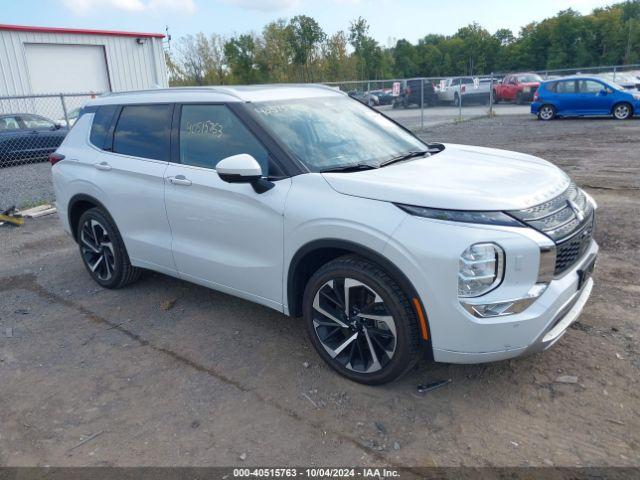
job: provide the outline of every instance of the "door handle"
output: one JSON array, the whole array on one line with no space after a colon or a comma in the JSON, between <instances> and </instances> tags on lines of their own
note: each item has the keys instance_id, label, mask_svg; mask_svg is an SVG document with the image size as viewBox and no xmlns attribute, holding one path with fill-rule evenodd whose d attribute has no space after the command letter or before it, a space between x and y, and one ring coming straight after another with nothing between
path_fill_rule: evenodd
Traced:
<instances>
[{"instance_id":1,"label":"door handle","mask_svg":"<svg viewBox=\"0 0 640 480\"><path fill-rule=\"evenodd\" d=\"M94 167L99 170L104 171L110 171L112 168L108 163L103 161L104 162L96 163L95 162Z\"/></svg>"},{"instance_id":2,"label":"door handle","mask_svg":"<svg viewBox=\"0 0 640 480\"><path fill-rule=\"evenodd\" d=\"M187 186L191 186L192 185L192 181L187 179L182 175L178 175L174 177L168 177L169 182L175 185Z\"/></svg>"}]
</instances>

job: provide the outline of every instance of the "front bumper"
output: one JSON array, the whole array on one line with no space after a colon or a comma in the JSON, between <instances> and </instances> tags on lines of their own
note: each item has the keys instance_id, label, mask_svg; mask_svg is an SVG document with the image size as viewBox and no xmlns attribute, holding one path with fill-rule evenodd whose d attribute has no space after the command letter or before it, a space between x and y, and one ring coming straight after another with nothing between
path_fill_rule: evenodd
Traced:
<instances>
[{"instance_id":1,"label":"front bumper","mask_svg":"<svg viewBox=\"0 0 640 480\"><path fill-rule=\"evenodd\" d=\"M407 275L419 294L427 314L430 338L434 359L439 362L471 364L507 359L546 349L555 343L579 316L593 288L593 282L590 278L579 288L579 271L589 263L598 252L598 244L593 240L580 260L560 276L553 279L539 298L522 312L504 316L484 318L477 318L463 308L457 294L457 267L459 254L470 244L489 241L499 244L506 252L505 276L501 285L493 291L480 298L489 302L521 297L536 281L540 257L540 245L549 239L533 229L456 224L411 217L405 220L385 249L385 256L394 257L396 248L402 248L401 255L406 258L409 251L413 257L410 261L404 261L398 256L394 261Z\"/></svg>"}]
</instances>

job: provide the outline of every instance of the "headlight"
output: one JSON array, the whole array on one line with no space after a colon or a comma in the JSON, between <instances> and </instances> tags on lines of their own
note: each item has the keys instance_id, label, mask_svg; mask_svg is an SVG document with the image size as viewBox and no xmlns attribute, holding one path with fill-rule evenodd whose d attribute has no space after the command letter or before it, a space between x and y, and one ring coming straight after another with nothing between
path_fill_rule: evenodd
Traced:
<instances>
[{"instance_id":1,"label":"headlight","mask_svg":"<svg viewBox=\"0 0 640 480\"><path fill-rule=\"evenodd\" d=\"M469 246L462 254L459 259L458 286L458 293L459 297L476 297L487 293L497 287L502 282L504 267L504 251L498 245L491 243L480 243Z\"/></svg>"},{"instance_id":2,"label":"headlight","mask_svg":"<svg viewBox=\"0 0 640 480\"><path fill-rule=\"evenodd\" d=\"M400 208L410 214L427 218L446 221L507 226L523 227L524 225L514 218L500 211L472 211L450 210L439 209L401 204L395 204Z\"/></svg>"},{"instance_id":3,"label":"headlight","mask_svg":"<svg viewBox=\"0 0 640 480\"><path fill-rule=\"evenodd\" d=\"M636 100L640 100L640 94L633 94L633 98Z\"/></svg>"}]
</instances>

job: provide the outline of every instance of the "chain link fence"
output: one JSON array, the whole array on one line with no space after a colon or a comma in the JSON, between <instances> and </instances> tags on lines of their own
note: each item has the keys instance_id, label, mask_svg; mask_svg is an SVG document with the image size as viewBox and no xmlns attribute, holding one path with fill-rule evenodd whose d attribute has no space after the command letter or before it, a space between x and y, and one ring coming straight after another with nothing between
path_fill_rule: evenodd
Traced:
<instances>
[{"instance_id":1,"label":"chain link fence","mask_svg":"<svg viewBox=\"0 0 640 480\"><path fill-rule=\"evenodd\" d=\"M515 115L527 115L530 110L529 104L536 91L535 82L514 89L511 83L512 77L529 74L496 73L487 75L464 75L448 77L427 77L335 82L327 84L384 113L409 129L420 130L439 124L454 123L480 117ZM60 144L76 120L80 108L99 93L79 93L4 97L0 97L0 211L13 205L23 207L53 200L53 191L47 158ZM640 65L590 67L529 72L542 80L553 79L575 74L593 75L618 84L627 89L640 88L640 69Z\"/></svg>"},{"instance_id":2,"label":"chain link fence","mask_svg":"<svg viewBox=\"0 0 640 480\"><path fill-rule=\"evenodd\" d=\"M98 94L92 93L80 93L76 94L39 95L0 97L0 168L4 168L22 164L34 163L46 161L48 157L61 143L77 118L80 108L89 100Z\"/></svg>"},{"instance_id":3,"label":"chain link fence","mask_svg":"<svg viewBox=\"0 0 640 480\"><path fill-rule=\"evenodd\" d=\"M379 110L410 129L419 130L438 124L463 121L474 118L498 115L520 115L529 113L529 104L533 100L538 82L578 74L597 76L607 81L617 83L625 89L640 89L640 64L636 65L591 67L538 71L523 73L495 73L487 75L467 75L444 77L421 77L405 79L396 79L332 82L326 84L345 92L354 98Z\"/></svg>"}]
</instances>

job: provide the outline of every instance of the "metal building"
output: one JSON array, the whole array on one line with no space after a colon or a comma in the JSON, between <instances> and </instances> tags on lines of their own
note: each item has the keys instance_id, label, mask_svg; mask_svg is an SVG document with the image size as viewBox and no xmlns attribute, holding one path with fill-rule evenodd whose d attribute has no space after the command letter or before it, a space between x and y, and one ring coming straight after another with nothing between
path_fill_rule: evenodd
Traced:
<instances>
[{"instance_id":1,"label":"metal building","mask_svg":"<svg viewBox=\"0 0 640 480\"><path fill-rule=\"evenodd\" d=\"M107 31L6 25L0 24L0 97L47 94L53 93L57 94L93 92L98 93L143 89L168 86L168 81L162 43L164 34Z\"/></svg>"}]
</instances>

